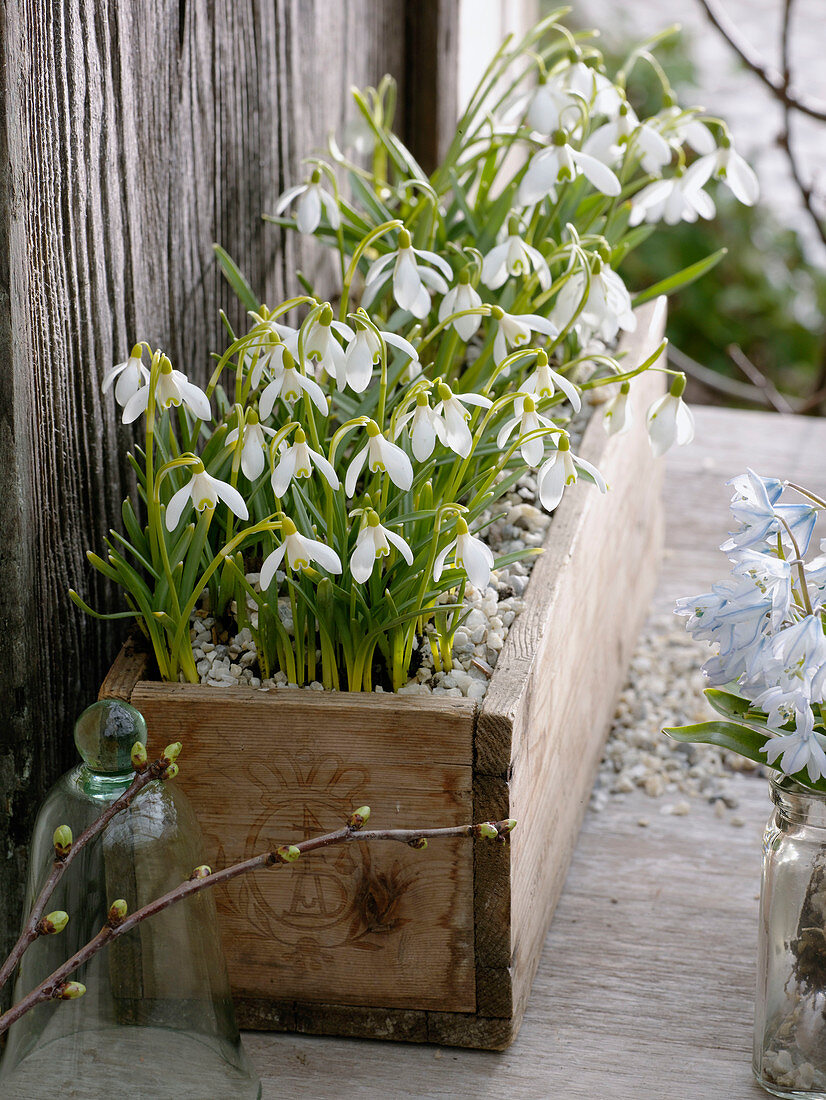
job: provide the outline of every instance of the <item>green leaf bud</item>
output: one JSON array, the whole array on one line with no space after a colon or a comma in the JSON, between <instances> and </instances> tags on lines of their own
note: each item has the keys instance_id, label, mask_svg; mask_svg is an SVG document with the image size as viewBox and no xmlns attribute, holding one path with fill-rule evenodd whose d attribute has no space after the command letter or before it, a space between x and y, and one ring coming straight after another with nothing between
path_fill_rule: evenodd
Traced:
<instances>
[{"instance_id":1,"label":"green leaf bud","mask_svg":"<svg viewBox=\"0 0 826 1100\"><path fill-rule=\"evenodd\" d=\"M360 807L353 812L348 820L348 824L351 829L358 830L362 828L369 820L371 811L369 806L365 805Z\"/></svg>"},{"instance_id":2,"label":"green leaf bud","mask_svg":"<svg viewBox=\"0 0 826 1100\"><path fill-rule=\"evenodd\" d=\"M179 768L177 763L171 762L166 768L162 778L167 779L175 779L179 773Z\"/></svg>"},{"instance_id":3,"label":"green leaf bud","mask_svg":"<svg viewBox=\"0 0 826 1100\"><path fill-rule=\"evenodd\" d=\"M299 848L293 845L284 845L277 848L275 854L276 862L285 863L292 863L296 861L300 858L301 853Z\"/></svg>"},{"instance_id":4,"label":"green leaf bud","mask_svg":"<svg viewBox=\"0 0 826 1100\"><path fill-rule=\"evenodd\" d=\"M53 835L53 840L55 855L57 859L62 860L67 857L72 847L73 841L73 837L72 830L66 825L61 825L55 831Z\"/></svg>"},{"instance_id":5,"label":"green leaf bud","mask_svg":"<svg viewBox=\"0 0 826 1100\"><path fill-rule=\"evenodd\" d=\"M408 841L408 846L416 850L423 850L427 848L428 842L426 838L422 837L417 837Z\"/></svg>"},{"instance_id":6,"label":"green leaf bud","mask_svg":"<svg viewBox=\"0 0 826 1100\"><path fill-rule=\"evenodd\" d=\"M58 999L65 1000L76 999L83 996L86 992L86 987L81 983L74 981L62 983L56 987L52 995L52 999Z\"/></svg>"},{"instance_id":7,"label":"green leaf bud","mask_svg":"<svg viewBox=\"0 0 826 1100\"><path fill-rule=\"evenodd\" d=\"M491 822L484 822L475 826L474 827L474 835L479 838L490 839L496 838L499 834L497 827Z\"/></svg>"},{"instance_id":8,"label":"green leaf bud","mask_svg":"<svg viewBox=\"0 0 826 1100\"><path fill-rule=\"evenodd\" d=\"M167 765L176 761L182 749L182 742L175 742L166 746L161 755L161 763Z\"/></svg>"},{"instance_id":9,"label":"green leaf bud","mask_svg":"<svg viewBox=\"0 0 826 1100\"><path fill-rule=\"evenodd\" d=\"M128 912L127 902L123 899L118 899L111 904L109 909L107 918L108 924L112 927L116 927L123 922Z\"/></svg>"},{"instance_id":10,"label":"green leaf bud","mask_svg":"<svg viewBox=\"0 0 826 1100\"><path fill-rule=\"evenodd\" d=\"M139 741L132 746L130 757L132 765L136 772L141 773L146 769L148 761L147 751L144 744Z\"/></svg>"},{"instance_id":11,"label":"green leaf bud","mask_svg":"<svg viewBox=\"0 0 826 1100\"><path fill-rule=\"evenodd\" d=\"M189 876L189 881L208 878L212 873L211 868L207 865L200 865L194 869Z\"/></svg>"},{"instance_id":12,"label":"green leaf bud","mask_svg":"<svg viewBox=\"0 0 826 1100\"><path fill-rule=\"evenodd\" d=\"M39 935L49 935L58 934L64 930L69 920L69 915L64 911L58 910L50 913L45 916L38 922L37 931Z\"/></svg>"}]
</instances>

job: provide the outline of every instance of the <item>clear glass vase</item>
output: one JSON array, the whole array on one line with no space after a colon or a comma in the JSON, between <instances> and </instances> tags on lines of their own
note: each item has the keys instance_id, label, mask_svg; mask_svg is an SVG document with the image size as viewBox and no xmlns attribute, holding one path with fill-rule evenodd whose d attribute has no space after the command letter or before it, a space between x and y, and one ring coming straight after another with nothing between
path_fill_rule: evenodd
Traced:
<instances>
[{"instance_id":1,"label":"clear glass vase","mask_svg":"<svg viewBox=\"0 0 826 1100\"><path fill-rule=\"evenodd\" d=\"M771 794L776 807L764 835L753 1068L758 1083L770 1093L782 1097L826 1100L826 794L818 794L785 777L771 781Z\"/></svg>"},{"instance_id":2,"label":"clear glass vase","mask_svg":"<svg viewBox=\"0 0 826 1100\"><path fill-rule=\"evenodd\" d=\"M204 1100L209 1097L254 1100L261 1095L259 1080L241 1045L234 1016L211 890L206 890L146 920L110 944L69 977L85 984L87 992L76 1000L43 1002L11 1026L0 1068L0 1095L5 1100L40 1100L56 1096L98 1100L124 1095L141 1100ZM59 883L46 911L65 910L70 919L63 933L39 937L23 955L15 988L15 1001L33 989L102 928L113 900L124 898L131 912L179 885L203 859L201 834L188 800L173 781L148 783L128 808L115 816L97 839L82 849ZM104 700L87 709L76 724L75 741L84 762L57 782L40 808L32 842L25 911L27 915L53 863L53 830L67 824L76 838L128 787L133 777L129 751L136 740L146 741L145 725L137 710L116 700Z\"/></svg>"}]
</instances>

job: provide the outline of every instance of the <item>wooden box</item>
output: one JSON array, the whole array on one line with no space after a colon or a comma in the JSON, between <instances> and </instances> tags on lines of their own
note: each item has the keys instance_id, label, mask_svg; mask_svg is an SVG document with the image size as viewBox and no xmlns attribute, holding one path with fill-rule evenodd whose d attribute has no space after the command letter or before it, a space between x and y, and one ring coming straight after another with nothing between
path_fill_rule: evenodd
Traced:
<instances>
[{"instance_id":1,"label":"wooden box","mask_svg":"<svg viewBox=\"0 0 826 1100\"><path fill-rule=\"evenodd\" d=\"M170 741L183 741L180 777L206 833L205 861L215 867L339 826L352 809L367 802L375 827L455 824L514 816L519 822L509 844L459 841L431 844L427 851L353 845L313 855L292 868L240 877L219 893L218 903L239 1022L242 1027L503 1048L514 1038L522 1017L548 926L563 885L619 689L654 587L662 541L661 464L652 459L643 423L646 406L663 391L663 374L651 372L634 383L636 423L629 436L607 438L599 415L592 417L580 449L605 475L611 491L604 497L585 484L567 493L556 512L526 592L526 608L513 624L481 707L466 699L199 686L146 681L140 654L122 652L100 692L127 698L145 715L155 751ZM638 331L625 345L629 366L647 358L661 337L666 313L662 301L640 309Z\"/></svg>"}]
</instances>

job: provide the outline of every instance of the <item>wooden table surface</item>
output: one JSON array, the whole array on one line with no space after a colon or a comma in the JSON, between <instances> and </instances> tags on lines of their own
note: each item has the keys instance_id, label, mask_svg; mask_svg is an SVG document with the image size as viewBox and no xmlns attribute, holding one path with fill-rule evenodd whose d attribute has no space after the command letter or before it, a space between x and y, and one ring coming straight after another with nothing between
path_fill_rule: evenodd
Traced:
<instances>
[{"instance_id":1,"label":"wooden table surface","mask_svg":"<svg viewBox=\"0 0 826 1100\"><path fill-rule=\"evenodd\" d=\"M291 1098L381 1100L448 1097L500 1100L754 1100L767 1096L751 1079L751 1028L761 836L770 805L764 781L736 775L729 785L739 801L740 828L715 816L709 804L694 799L688 816L660 815L659 804L640 791L611 798L602 813L588 812L558 910L548 935L522 1030L512 1047L501 1053L341 1039L245 1032L244 1042L262 1076L264 1100ZM653 614L669 609L677 596L699 591L725 572L726 561L716 548L726 535L730 492L723 482L749 465L765 476L779 476L826 492L826 420L696 408L697 442L669 454L666 484L667 548Z\"/></svg>"}]
</instances>

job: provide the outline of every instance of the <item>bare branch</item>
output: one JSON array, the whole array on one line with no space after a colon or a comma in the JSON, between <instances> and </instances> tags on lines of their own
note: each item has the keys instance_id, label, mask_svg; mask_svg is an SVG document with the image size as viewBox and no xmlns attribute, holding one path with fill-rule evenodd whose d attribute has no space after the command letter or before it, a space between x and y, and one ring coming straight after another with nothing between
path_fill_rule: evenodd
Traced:
<instances>
[{"instance_id":1,"label":"bare branch","mask_svg":"<svg viewBox=\"0 0 826 1100\"><path fill-rule=\"evenodd\" d=\"M777 389L769 378L755 366L738 345L732 344L727 347L727 353L735 364L756 388L764 394L767 403L773 406L776 411L782 414L791 414L795 411L787 400Z\"/></svg>"},{"instance_id":2,"label":"bare branch","mask_svg":"<svg viewBox=\"0 0 826 1100\"><path fill-rule=\"evenodd\" d=\"M760 78L773 94L788 106L820 121L826 121L826 106L792 92L782 75L764 63L741 39L735 26L722 11L717 8L713 0L698 0L709 20L737 54L745 65Z\"/></svg>"}]
</instances>

